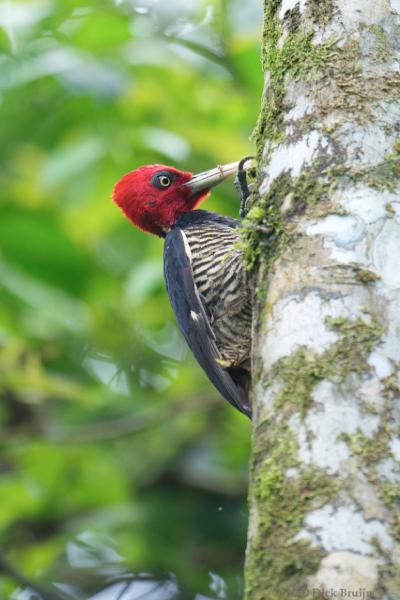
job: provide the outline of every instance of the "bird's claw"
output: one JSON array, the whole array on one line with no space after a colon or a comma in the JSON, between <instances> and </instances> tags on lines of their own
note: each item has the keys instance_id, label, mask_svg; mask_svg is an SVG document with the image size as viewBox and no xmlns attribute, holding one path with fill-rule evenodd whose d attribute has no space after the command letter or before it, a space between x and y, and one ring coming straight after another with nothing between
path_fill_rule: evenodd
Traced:
<instances>
[{"instance_id":1,"label":"bird's claw","mask_svg":"<svg viewBox=\"0 0 400 600\"><path fill-rule=\"evenodd\" d=\"M249 184L247 180L247 175L245 167L246 163L251 160L254 160L255 157L251 156L246 156L240 160L237 173L234 182L234 184L239 194L240 198L240 208L239 212L240 218L244 218L247 213L247 201L249 196L254 188L254 184Z\"/></svg>"}]
</instances>

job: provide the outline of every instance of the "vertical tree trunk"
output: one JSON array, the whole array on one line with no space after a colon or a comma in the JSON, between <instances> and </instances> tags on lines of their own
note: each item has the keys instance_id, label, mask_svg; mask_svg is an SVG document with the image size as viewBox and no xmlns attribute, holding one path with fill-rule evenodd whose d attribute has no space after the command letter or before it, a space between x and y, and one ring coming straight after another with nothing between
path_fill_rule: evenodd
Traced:
<instances>
[{"instance_id":1,"label":"vertical tree trunk","mask_svg":"<svg viewBox=\"0 0 400 600\"><path fill-rule=\"evenodd\" d=\"M299 598L400 598L400 180L400 0L265 0L264 58L265 86L262 110L256 134L261 172L258 195L247 217L248 264L258 265L256 321L254 335L254 436L250 497L251 512L246 567L246 600L287 600Z\"/></svg>"}]
</instances>

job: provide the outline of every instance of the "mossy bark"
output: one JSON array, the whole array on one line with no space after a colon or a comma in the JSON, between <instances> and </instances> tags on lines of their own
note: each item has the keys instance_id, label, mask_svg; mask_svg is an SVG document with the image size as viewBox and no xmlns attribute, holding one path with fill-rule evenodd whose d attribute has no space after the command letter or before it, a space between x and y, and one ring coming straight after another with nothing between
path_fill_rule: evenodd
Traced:
<instances>
[{"instance_id":1,"label":"mossy bark","mask_svg":"<svg viewBox=\"0 0 400 600\"><path fill-rule=\"evenodd\" d=\"M400 0L298 0L266 0L262 60L266 81L260 116L255 133L259 166L257 183L243 227L247 263L256 281L253 357L253 388L254 421L250 495L250 521L246 565L246 600L288 600L300 598L352 598L400 599L400 98Z\"/></svg>"}]
</instances>

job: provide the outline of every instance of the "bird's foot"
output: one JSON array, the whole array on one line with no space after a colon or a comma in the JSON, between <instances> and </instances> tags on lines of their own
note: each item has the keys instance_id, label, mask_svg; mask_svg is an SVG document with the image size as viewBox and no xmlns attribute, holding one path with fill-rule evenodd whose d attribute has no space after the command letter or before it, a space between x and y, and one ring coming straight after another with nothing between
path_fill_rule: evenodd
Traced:
<instances>
[{"instance_id":1,"label":"bird's foot","mask_svg":"<svg viewBox=\"0 0 400 600\"><path fill-rule=\"evenodd\" d=\"M256 157L250 156L246 156L240 160L236 177L235 176L234 184L239 194L240 198L240 210L239 212L240 218L244 218L247 213L247 201L249 196L254 188L254 184L248 183L247 174L246 164L250 161L254 161Z\"/></svg>"}]
</instances>

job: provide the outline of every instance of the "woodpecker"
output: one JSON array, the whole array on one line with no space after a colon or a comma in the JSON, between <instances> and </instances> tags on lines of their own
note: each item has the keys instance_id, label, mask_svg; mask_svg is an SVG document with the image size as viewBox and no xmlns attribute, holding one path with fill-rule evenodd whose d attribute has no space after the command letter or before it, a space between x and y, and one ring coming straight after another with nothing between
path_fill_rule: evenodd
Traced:
<instances>
[{"instance_id":1,"label":"woodpecker","mask_svg":"<svg viewBox=\"0 0 400 600\"><path fill-rule=\"evenodd\" d=\"M163 164L146 165L128 173L117 182L113 191L113 200L133 224L144 231L164 238L164 276L169 299L184 337L196 359L218 391L237 409L251 418L251 409L248 398L248 389L250 376L251 324L252 316L251 293L243 253L239 245L240 237L238 227L241 221L222 215L196 208L208 197L211 188L239 171L236 182L241 192L241 217L244 212L244 204L248 194L248 188L244 173L244 163L251 157L247 157L241 161L224 165L195 175Z\"/></svg>"}]
</instances>

